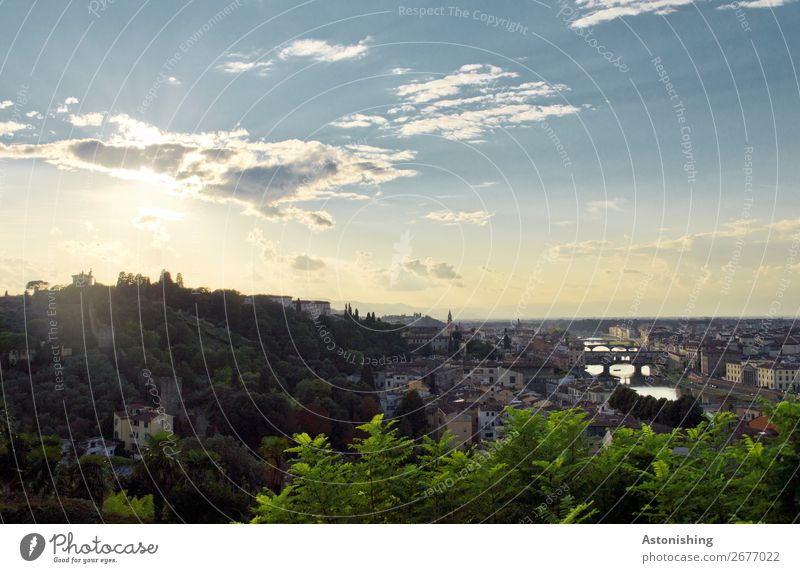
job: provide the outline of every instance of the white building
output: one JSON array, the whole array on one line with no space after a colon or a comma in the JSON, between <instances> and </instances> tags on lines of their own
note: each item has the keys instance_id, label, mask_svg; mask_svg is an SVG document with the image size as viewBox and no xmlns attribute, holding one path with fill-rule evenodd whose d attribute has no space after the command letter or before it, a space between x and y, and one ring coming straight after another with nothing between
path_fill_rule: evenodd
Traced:
<instances>
[{"instance_id":1,"label":"white building","mask_svg":"<svg viewBox=\"0 0 800 573\"><path fill-rule=\"evenodd\" d=\"M481 404L477 409L477 420L479 436L481 441L491 441L500 437L499 433L503 425L502 417L503 407L496 402Z\"/></svg>"}]
</instances>

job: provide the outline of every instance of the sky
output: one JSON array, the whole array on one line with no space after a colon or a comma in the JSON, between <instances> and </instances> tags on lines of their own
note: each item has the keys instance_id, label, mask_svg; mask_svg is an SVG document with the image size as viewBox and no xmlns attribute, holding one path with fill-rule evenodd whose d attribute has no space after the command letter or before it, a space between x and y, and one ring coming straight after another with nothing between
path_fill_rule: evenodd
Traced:
<instances>
[{"instance_id":1,"label":"sky","mask_svg":"<svg viewBox=\"0 0 800 573\"><path fill-rule=\"evenodd\" d=\"M800 161L800 88L795 61L800 50L800 4L790 0L567 0L448 3L360 1L91 2L3 1L0 9L0 288L18 294L30 279L65 285L73 274L91 268L101 284L113 284L120 270L157 277L161 268L182 273L187 284L359 304L363 311L416 310L442 318L450 308L455 318L610 316L796 316L800 302Z\"/></svg>"}]
</instances>

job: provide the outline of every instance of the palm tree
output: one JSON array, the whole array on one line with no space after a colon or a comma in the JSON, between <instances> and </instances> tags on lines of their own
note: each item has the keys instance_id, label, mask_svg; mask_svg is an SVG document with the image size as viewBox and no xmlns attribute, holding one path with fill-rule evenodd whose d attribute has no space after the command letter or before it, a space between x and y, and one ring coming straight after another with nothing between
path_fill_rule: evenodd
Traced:
<instances>
[{"instance_id":1,"label":"palm tree","mask_svg":"<svg viewBox=\"0 0 800 573\"><path fill-rule=\"evenodd\" d=\"M90 499L94 502L97 507L102 507L103 502L106 494L109 490L109 483L110 473L108 463L105 457L97 455L84 455L78 460L78 465L82 474L82 484Z\"/></svg>"},{"instance_id":2,"label":"palm tree","mask_svg":"<svg viewBox=\"0 0 800 573\"><path fill-rule=\"evenodd\" d=\"M134 470L134 480L140 483L144 492L153 494L154 514L154 522L161 523L167 496L175 485L181 473L178 444L174 435L164 432L160 432L147 437L147 442L141 460Z\"/></svg>"},{"instance_id":3,"label":"palm tree","mask_svg":"<svg viewBox=\"0 0 800 573\"><path fill-rule=\"evenodd\" d=\"M280 492L283 486L284 478L287 469L287 465L284 452L290 446L287 438L279 436L268 436L263 438L259 450L261 456L267 465L267 484L270 489L276 493Z\"/></svg>"}]
</instances>

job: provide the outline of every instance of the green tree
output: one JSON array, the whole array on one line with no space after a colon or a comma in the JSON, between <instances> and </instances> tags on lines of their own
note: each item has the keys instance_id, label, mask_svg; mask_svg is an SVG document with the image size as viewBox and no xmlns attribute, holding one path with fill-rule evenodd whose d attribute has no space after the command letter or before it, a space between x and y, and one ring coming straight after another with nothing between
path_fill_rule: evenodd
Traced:
<instances>
[{"instance_id":1,"label":"green tree","mask_svg":"<svg viewBox=\"0 0 800 573\"><path fill-rule=\"evenodd\" d=\"M148 436L141 460L134 469L133 482L137 487L133 494L153 494L154 514L154 520L157 524L163 521L167 512L167 499L182 474L178 457L180 449L173 436L164 431Z\"/></svg>"}]
</instances>

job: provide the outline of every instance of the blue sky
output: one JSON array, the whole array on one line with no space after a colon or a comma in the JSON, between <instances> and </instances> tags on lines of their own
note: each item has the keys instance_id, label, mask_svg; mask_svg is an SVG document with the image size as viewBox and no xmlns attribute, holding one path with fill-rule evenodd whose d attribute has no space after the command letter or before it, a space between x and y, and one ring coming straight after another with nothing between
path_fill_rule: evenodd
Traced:
<instances>
[{"instance_id":1,"label":"blue sky","mask_svg":"<svg viewBox=\"0 0 800 573\"><path fill-rule=\"evenodd\" d=\"M120 270L157 274L161 267L183 272L189 283L329 299L408 305L438 315L453 306L455 316L529 317L616 314L796 314L798 299L790 285L798 265L798 80L796 71L798 4L781 0L718 2L592 0L507 3L259 2L97 2L5 2L0 5L0 213L0 287L18 293L29 279L63 283L72 272L91 267L103 282L112 282Z\"/></svg>"}]
</instances>

